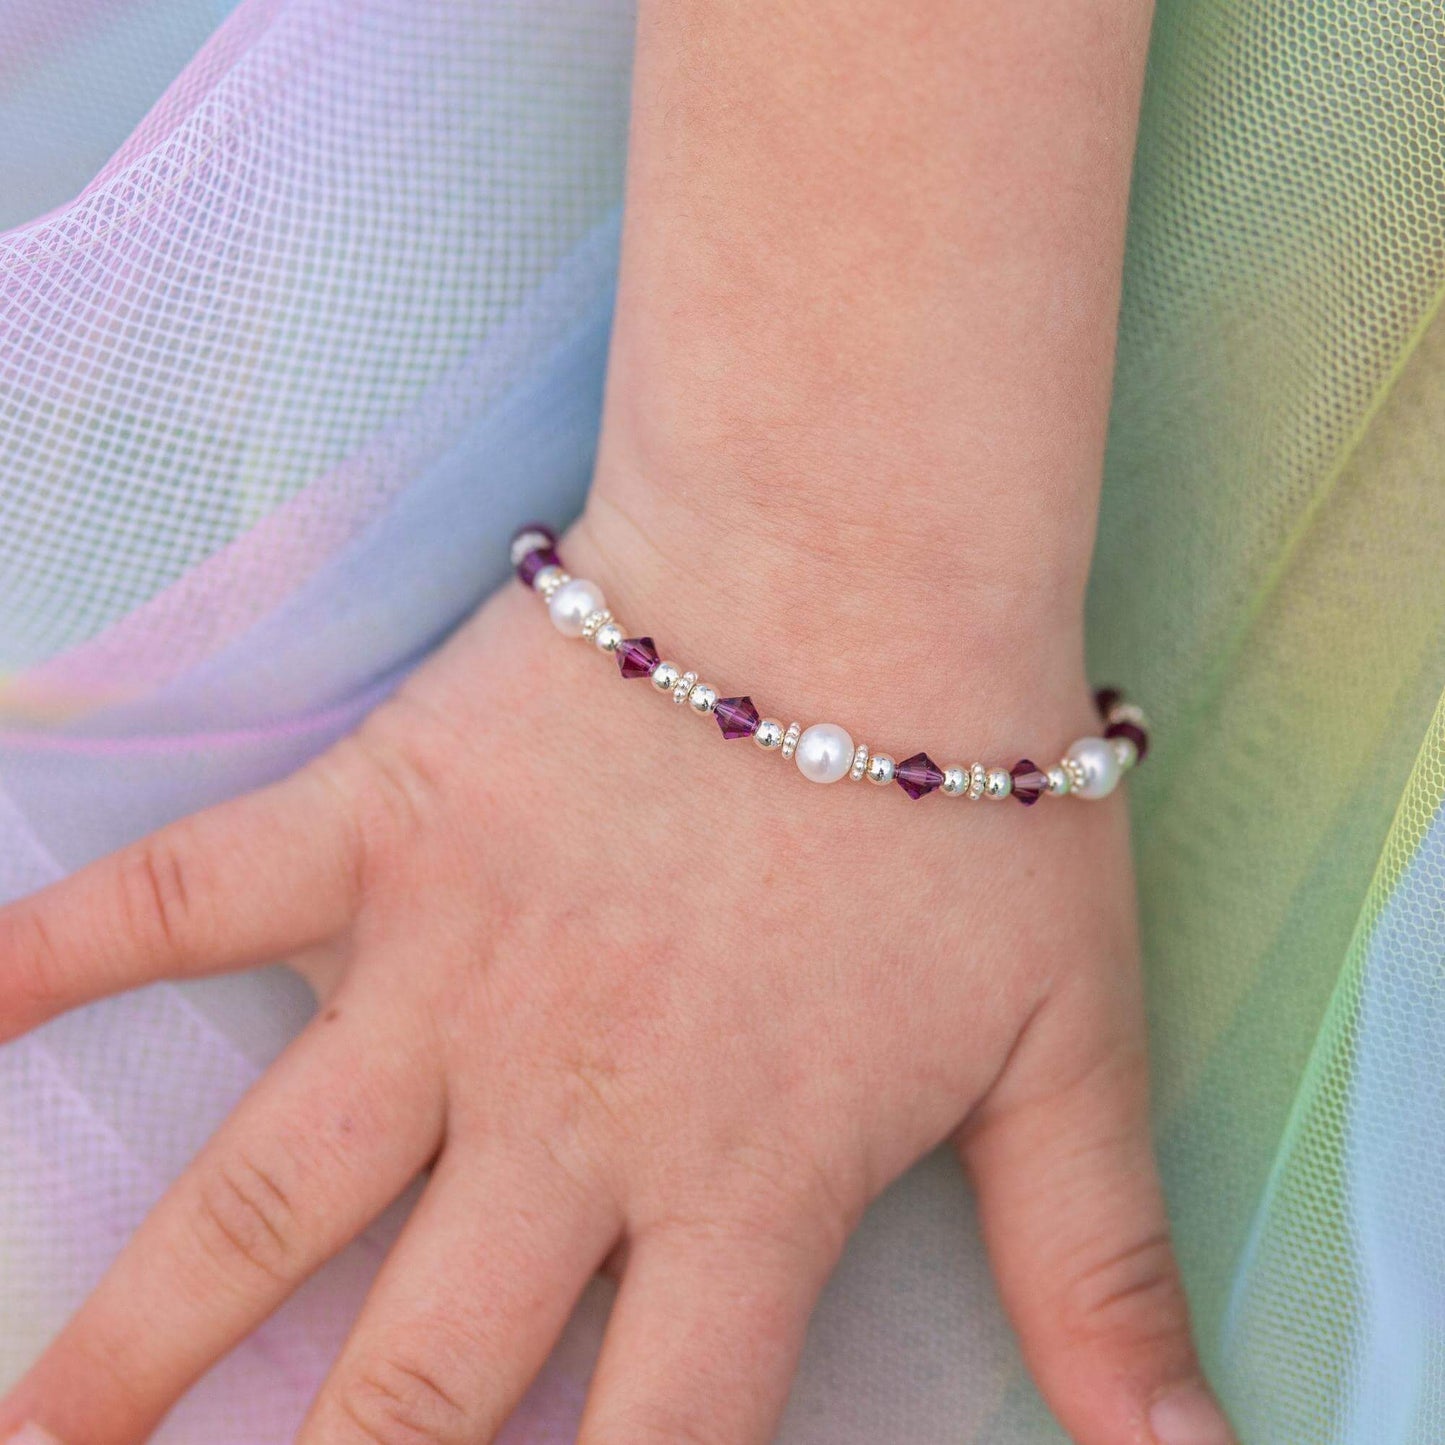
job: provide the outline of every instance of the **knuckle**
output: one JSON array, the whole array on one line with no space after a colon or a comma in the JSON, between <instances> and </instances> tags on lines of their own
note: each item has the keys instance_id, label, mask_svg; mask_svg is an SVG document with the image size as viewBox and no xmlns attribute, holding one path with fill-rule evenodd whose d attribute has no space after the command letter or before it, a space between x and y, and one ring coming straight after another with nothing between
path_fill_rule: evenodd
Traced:
<instances>
[{"instance_id":1,"label":"knuckle","mask_svg":"<svg viewBox=\"0 0 1445 1445\"><path fill-rule=\"evenodd\" d=\"M204 1176L197 1191L193 1224L197 1241L208 1266L228 1278L259 1276L267 1281L288 1283L296 1276L301 1230L292 1192L278 1171L244 1155L213 1167Z\"/></svg>"},{"instance_id":2,"label":"knuckle","mask_svg":"<svg viewBox=\"0 0 1445 1445\"><path fill-rule=\"evenodd\" d=\"M184 953L195 935L201 892L194 859L183 843L183 824L176 824L172 829L150 836L124 852L119 859L117 879L122 916L129 938L145 946L162 945L169 954Z\"/></svg>"},{"instance_id":3,"label":"knuckle","mask_svg":"<svg viewBox=\"0 0 1445 1445\"><path fill-rule=\"evenodd\" d=\"M1158 1229L1074 1270L1065 1292L1063 1318L1067 1332L1078 1342L1106 1341L1138 1348L1189 1336L1188 1315L1183 1286L1168 1230Z\"/></svg>"},{"instance_id":4,"label":"knuckle","mask_svg":"<svg viewBox=\"0 0 1445 1445\"><path fill-rule=\"evenodd\" d=\"M467 1445L475 1436L478 1429L457 1388L447 1382L434 1359L421 1363L421 1351L409 1356L398 1354L379 1356L362 1363L337 1394L337 1408L369 1445Z\"/></svg>"}]
</instances>

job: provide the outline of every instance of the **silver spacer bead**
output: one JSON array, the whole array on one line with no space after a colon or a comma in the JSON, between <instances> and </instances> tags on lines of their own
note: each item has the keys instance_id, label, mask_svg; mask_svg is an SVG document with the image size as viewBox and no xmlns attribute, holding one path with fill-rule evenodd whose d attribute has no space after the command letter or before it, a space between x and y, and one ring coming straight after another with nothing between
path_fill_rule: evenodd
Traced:
<instances>
[{"instance_id":1,"label":"silver spacer bead","mask_svg":"<svg viewBox=\"0 0 1445 1445\"><path fill-rule=\"evenodd\" d=\"M1057 796L1067 795L1071 790L1069 775L1063 766L1056 765L1045 770L1048 781L1047 791L1051 794Z\"/></svg>"},{"instance_id":2,"label":"silver spacer bead","mask_svg":"<svg viewBox=\"0 0 1445 1445\"><path fill-rule=\"evenodd\" d=\"M680 706L686 702L693 687L698 682L698 675L692 671L686 671L678 678L672 689L672 696L675 703Z\"/></svg>"},{"instance_id":3,"label":"silver spacer bead","mask_svg":"<svg viewBox=\"0 0 1445 1445\"><path fill-rule=\"evenodd\" d=\"M692 686L687 696L687 701L692 710L699 715L707 715L713 711L717 702L717 693L715 689L704 683L699 682Z\"/></svg>"},{"instance_id":4,"label":"silver spacer bead","mask_svg":"<svg viewBox=\"0 0 1445 1445\"><path fill-rule=\"evenodd\" d=\"M753 735L754 744L766 751L774 751L781 748L786 738L782 724L776 719L764 718Z\"/></svg>"},{"instance_id":5,"label":"silver spacer bead","mask_svg":"<svg viewBox=\"0 0 1445 1445\"><path fill-rule=\"evenodd\" d=\"M540 531L532 530L520 534L512 541L510 552L511 565L516 568L525 556L532 552L551 548L554 544L550 537Z\"/></svg>"},{"instance_id":6,"label":"silver spacer bead","mask_svg":"<svg viewBox=\"0 0 1445 1445\"><path fill-rule=\"evenodd\" d=\"M623 629L616 621L608 621L598 628L592 640L599 650L610 655L616 653L625 639Z\"/></svg>"},{"instance_id":7,"label":"silver spacer bead","mask_svg":"<svg viewBox=\"0 0 1445 1445\"><path fill-rule=\"evenodd\" d=\"M612 620L612 614L609 609L603 608L588 614L584 621L581 635L584 640L593 641L598 630L604 625Z\"/></svg>"},{"instance_id":8,"label":"silver spacer bead","mask_svg":"<svg viewBox=\"0 0 1445 1445\"><path fill-rule=\"evenodd\" d=\"M869 758L869 746L864 743L858 745L855 751L853 760L849 775L851 781L860 781L865 775Z\"/></svg>"},{"instance_id":9,"label":"silver spacer bead","mask_svg":"<svg viewBox=\"0 0 1445 1445\"><path fill-rule=\"evenodd\" d=\"M986 796L992 799L1003 799L1008 797L1012 791L1013 782L1011 774L1003 768L993 768L987 770L984 789Z\"/></svg>"},{"instance_id":10,"label":"silver spacer bead","mask_svg":"<svg viewBox=\"0 0 1445 1445\"><path fill-rule=\"evenodd\" d=\"M545 601L549 601L556 590L565 583L573 579L561 566L552 565L543 568L537 573L533 581L533 588Z\"/></svg>"},{"instance_id":11,"label":"silver spacer bead","mask_svg":"<svg viewBox=\"0 0 1445 1445\"><path fill-rule=\"evenodd\" d=\"M676 665L667 661L662 661L650 674L651 683L660 692L672 692L680 680L681 675Z\"/></svg>"},{"instance_id":12,"label":"silver spacer bead","mask_svg":"<svg viewBox=\"0 0 1445 1445\"><path fill-rule=\"evenodd\" d=\"M1122 769L1126 771L1134 767L1138 760L1138 751L1133 739L1126 736L1120 736L1111 739L1114 753Z\"/></svg>"},{"instance_id":13,"label":"silver spacer bead","mask_svg":"<svg viewBox=\"0 0 1445 1445\"><path fill-rule=\"evenodd\" d=\"M896 760L887 754L874 753L867 762L867 777L870 782L879 786L885 786L894 780L896 769Z\"/></svg>"},{"instance_id":14,"label":"silver spacer bead","mask_svg":"<svg viewBox=\"0 0 1445 1445\"><path fill-rule=\"evenodd\" d=\"M1060 765L1068 780L1068 790L1071 794L1087 786L1088 778L1082 764L1072 758L1067 757L1062 759Z\"/></svg>"},{"instance_id":15,"label":"silver spacer bead","mask_svg":"<svg viewBox=\"0 0 1445 1445\"><path fill-rule=\"evenodd\" d=\"M786 760L791 759L794 755L802 729L800 724L795 721L789 724L781 744L781 756Z\"/></svg>"},{"instance_id":16,"label":"silver spacer bead","mask_svg":"<svg viewBox=\"0 0 1445 1445\"><path fill-rule=\"evenodd\" d=\"M969 790L971 779L971 771L960 767L949 767L944 770L944 776L942 786L942 791L949 796L964 796Z\"/></svg>"},{"instance_id":17,"label":"silver spacer bead","mask_svg":"<svg viewBox=\"0 0 1445 1445\"><path fill-rule=\"evenodd\" d=\"M981 762L976 762L971 766L970 775L969 796L971 800L977 800L983 796L987 782L987 770Z\"/></svg>"}]
</instances>

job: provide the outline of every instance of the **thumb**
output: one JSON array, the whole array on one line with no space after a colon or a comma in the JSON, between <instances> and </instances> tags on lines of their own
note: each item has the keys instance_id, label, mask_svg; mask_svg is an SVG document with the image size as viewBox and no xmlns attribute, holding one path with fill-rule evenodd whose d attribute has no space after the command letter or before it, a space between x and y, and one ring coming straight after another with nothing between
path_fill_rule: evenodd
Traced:
<instances>
[{"instance_id":1,"label":"thumb","mask_svg":"<svg viewBox=\"0 0 1445 1445\"><path fill-rule=\"evenodd\" d=\"M1236 1437L1202 1376L1150 1141L1142 1007L1132 998L1110 1018L1096 1018L1108 1004L1095 980L1078 980L1090 984L1088 1000L1055 997L1027 1025L1005 1074L959 1135L960 1152L976 1191L984 1236L1003 1302L1019 1334L1025 1358L1047 1402L1079 1445L1236 1445ZM1121 1042L1120 1014L1139 1022ZM1078 1038L1110 1039L1081 1053Z\"/></svg>"}]
</instances>

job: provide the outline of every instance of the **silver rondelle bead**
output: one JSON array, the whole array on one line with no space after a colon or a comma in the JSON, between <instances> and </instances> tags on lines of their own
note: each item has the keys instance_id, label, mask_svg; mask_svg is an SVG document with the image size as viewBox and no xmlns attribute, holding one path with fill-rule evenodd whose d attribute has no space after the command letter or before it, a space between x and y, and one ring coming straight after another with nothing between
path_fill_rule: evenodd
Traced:
<instances>
[{"instance_id":1,"label":"silver rondelle bead","mask_svg":"<svg viewBox=\"0 0 1445 1445\"><path fill-rule=\"evenodd\" d=\"M598 628L592 640L598 649L607 654L615 654L625 639L623 630L619 624L614 621L608 621Z\"/></svg>"},{"instance_id":2,"label":"silver rondelle bead","mask_svg":"<svg viewBox=\"0 0 1445 1445\"><path fill-rule=\"evenodd\" d=\"M593 641L599 629L604 625L612 620L612 613L605 607L590 613L584 620L581 634L584 640Z\"/></svg>"},{"instance_id":3,"label":"silver rondelle bead","mask_svg":"<svg viewBox=\"0 0 1445 1445\"><path fill-rule=\"evenodd\" d=\"M1068 773L1063 766L1056 765L1045 770L1048 781L1048 793L1057 796L1064 796L1070 792L1070 781Z\"/></svg>"},{"instance_id":4,"label":"silver rondelle bead","mask_svg":"<svg viewBox=\"0 0 1445 1445\"><path fill-rule=\"evenodd\" d=\"M944 776L942 786L942 791L949 796L963 796L968 792L971 780L971 775L970 771L960 767L949 767L944 770Z\"/></svg>"},{"instance_id":5,"label":"silver rondelle bead","mask_svg":"<svg viewBox=\"0 0 1445 1445\"><path fill-rule=\"evenodd\" d=\"M865 776L870 753L869 746L865 743L861 743L856 748L849 775L851 781L859 781Z\"/></svg>"},{"instance_id":6,"label":"silver rondelle bead","mask_svg":"<svg viewBox=\"0 0 1445 1445\"><path fill-rule=\"evenodd\" d=\"M692 710L700 715L706 715L713 711L717 702L717 694L715 689L703 683L697 683L691 689L687 698L688 703Z\"/></svg>"},{"instance_id":7,"label":"silver rondelle bead","mask_svg":"<svg viewBox=\"0 0 1445 1445\"><path fill-rule=\"evenodd\" d=\"M802 730L801 725L795 721L789 724L781 744L781 755L786 761L794 756Z\"/></svg>"},{"instance_id":8,"label":"silver rondelle bead","mask_svg":"<svg viewBox=\"0 0 1445 1445\"><path fill-rule=\"evenodd\" d=\"M986 796L992 799L1001 799L1006 798L1011 794L1013 782L1011 774L1004 768L993 768L987 770L984 789Z\"/></svg>"},{"instance_id":9,"label":"silver rondelle bead","mask_svg":"<svg viewBox=\"0 0 1445 1445\"><path fill-rule=\"evenodd\" d=\"M525 556L532 552L550 549L554 546L554 541L549 535L537 530L529 530L521 533L513 540L510 550L511 566L516 568Z\"/></svg>"},{"instance_id":10,"label":"silver rondelle bead","mask_svg":"<svg viewBox=\"0 0 1445 1445\"><path fill-rule=\"evenodd\" d=\"M1061 762L1061 767L1064 772L1068 782L1067 792L1074 795L1084 788L1088 781L1087 775L1084 770L1082 765L1073 758L1065 757Z\"/></svg>"},{"instance_id":11,"label":"silver rondelle bead","mask_svg":"<svg viewBox=\"0 0 1445 1445\"><path fill-rule=\"evenodd\" d=\"M868 780L876 785L884 786L894 781L897 760L886 754L874 753L868 760L866 767Z\"/></svg>"},{"instance_id":12,"label":"silver rondelle bead","mask_svg":"<svg viewBox=\"0 0 1445 1445\"><path fill-rule=\"evenodd\" d=\"M552 594L564 583L571 580L570 575L560 566L554 564L540 569L533 580L533 589L546 601L550 601Z\"/></svg>"},{"instance_id":13,"label":"silver rondelle bead","mask_svg":"<svg viewBox=\"0 0 1445 1445\"><path fill-rule=\"evenodd\" d=\"M666 693L672 691L679 682L681 675L676 665L668 661L664 661L659 663L650 675L651 684L660 692Z\"/></svg>"},{"instance_id":14,"label":"silver rondelle bead","mask_svg":"<svg viewBox=\"0 0 1445 1445\"><path fill-rule=\"evenodd\" d=\"M1132 738L1125 736L1118 736L1111 739L1115 756L1122 770L1126 771L1134 767L1138 760L1138 754L1137 747Z\"/></svg>"},{"instance_id":15,"label":"silver rondelle bead","mask_svg":"<svg viewBox=\"0 0 1445 1445\"><path fill-rule=\"evenodd\" d=\"M685 703L698 679L698 675L690 670L683 673L674 685L672 691L673 700L679 706Z\"/></svg>"},{"instance_id":16,"label":"silver rondelle bead","mask_svg":"<svg viewBox=\"0 0 1445 1445\"><path fill-rule=\"evenodd\" d=\"M971 766L970 775L969 796L971 800L977 800L983 796L987 782L987 770L981 762L976 762Z\"/></svg>"},{"instance_id":17,"label":"silver rondelle bead","mask_svg":"<svg viewBox=\"0 0 1445 1445\"><path fill-rule=\"evenodd\" d=\"M764 718L753 735L754 744L766 751L775 751L782 747L785 737L783 725L775 719Z\"/></svg>"}]
</instances>

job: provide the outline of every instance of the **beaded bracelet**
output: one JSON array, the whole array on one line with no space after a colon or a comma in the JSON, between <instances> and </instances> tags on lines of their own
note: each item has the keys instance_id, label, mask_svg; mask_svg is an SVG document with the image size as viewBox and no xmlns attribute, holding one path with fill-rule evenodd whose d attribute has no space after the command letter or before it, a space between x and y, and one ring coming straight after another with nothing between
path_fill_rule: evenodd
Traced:
<instances>
[{"instance_id":1,"label":"beaded bracelet","mask_svg":"<svg viewBox=\"0 0 1445 1445\"><path fill-rule=\"evenodd\" d=\"M1099 799L1112 792L1124 774L1146 756L1149 744L1148 725L1143 712L1112 687L1094 693L1104 725L1102 736L1077 738L1055 765L1042 768L1026 757L1008 768L980 763L940 768L922 751L901 762L858 743L837 723L817 723L805 728L761 716L749 696L719 698L714 688L660 656L650 636L627 637L606 606L601 589L591 581L571 577L563 568L555 534L543 524L530 524L514 534L510 559L519 579L546 601L551 618L560 633L592 642L601 651L616 658L622 678L649 678L654 688L701 716L713 715L725 740L751 737L759 748L795 760L802 775L817 783L867 779L880 787L895 782L914 800L938 789L953 797L1002 799L1010 796L1027 806L1046 795Z\"/></svg>"}]
</instances>

